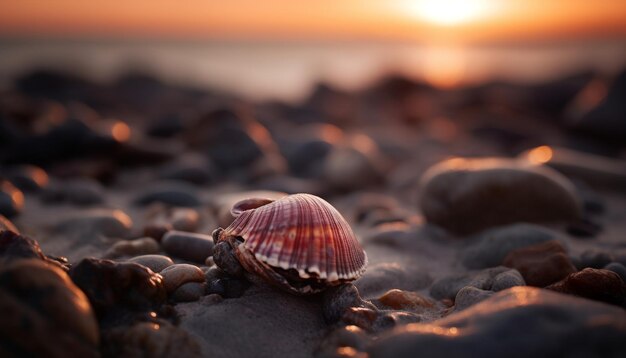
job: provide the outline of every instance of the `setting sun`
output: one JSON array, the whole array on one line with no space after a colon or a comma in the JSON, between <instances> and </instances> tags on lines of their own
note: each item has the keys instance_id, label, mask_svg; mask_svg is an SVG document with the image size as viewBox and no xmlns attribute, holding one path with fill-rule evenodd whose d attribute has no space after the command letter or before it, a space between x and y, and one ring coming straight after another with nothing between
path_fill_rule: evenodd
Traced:
<instances>
[{"instance_id":1,"label":"setting sun","mask_svg":"<svg viewBox=\"0 0 626 358\"><path fill-rule=\"evenodd\" d=\"M493 4L489 4L487 0L440 0L438 1L426 0L407 3L414 14L425 21L441 25L454 25L471 21L481 17L485 15L488 9L492 8Z\"/></svg>"}]
</instances>

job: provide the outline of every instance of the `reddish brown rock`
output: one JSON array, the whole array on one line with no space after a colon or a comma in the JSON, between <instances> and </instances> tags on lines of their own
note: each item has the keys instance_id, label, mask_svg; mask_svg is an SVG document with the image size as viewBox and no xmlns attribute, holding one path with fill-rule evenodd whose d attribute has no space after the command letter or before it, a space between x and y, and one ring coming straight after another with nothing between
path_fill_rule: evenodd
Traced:
<instances>
[{"instance_id":1,"label":"reddish brown rock","mask_svg":"<svg viewBox=\"0 0 626 358\"><path fill-rule=\"evenodd\" d=\"M379 298L379 301L383 304L394 309L400 309L421 310L433 307L433 303L429 300L414 292L395 289L393 289L388 291Z\"/></svg>"},{"instance_id":2,"label":"reddish brown rock","mask_svg":"<svg viewBox=\"0 0 626 358\"><path fill-rule=\"evenodd\" d=\"M517 249L509 253L503 261L503 265L509 267L517 269L522 275L527 285L539 287L544 287L563 279L570 274L576 272L576 269L570 260L563 247L558 241L555 240Z\"/></svg>"},{"instance_id":3,"label":"reddish brown rock","mask_svg":"<svg viewBox=\"0 0 626 358\"><path fill-rule=\"evenodd\" d=\"M623 305L626 301L626 285L619 275L612 271L601 269L587 268L579 272L573 273L564 279L545 288L554 291L569 294L618 305Z\"/></svg>"}]
</instances>

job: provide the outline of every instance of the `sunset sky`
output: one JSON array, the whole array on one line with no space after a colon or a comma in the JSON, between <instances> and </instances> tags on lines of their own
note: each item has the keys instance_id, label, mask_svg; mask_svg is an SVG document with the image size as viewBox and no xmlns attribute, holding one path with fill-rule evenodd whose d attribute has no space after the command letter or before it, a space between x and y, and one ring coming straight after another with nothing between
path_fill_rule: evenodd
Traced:
<instances>
[{"instance_id":1,"label":"sunset sky","mask_svg":"<svg viewBox=\"0 0 626 358\"><path fill-rule=\"evenodd\" d=\"M302 40L370 39L423 41L440 40L479 41L526 41L610 37L626 37L626 1L622 0L441 0L437 1L403 0L317 0L313 1L293 0L237 0L221 1L199 0L170 1L162 0L138 0L99 2L76 0L0 0L0 36L6 38L22 37L125 38L189 39Z\"/></svg>"}]
</instances>

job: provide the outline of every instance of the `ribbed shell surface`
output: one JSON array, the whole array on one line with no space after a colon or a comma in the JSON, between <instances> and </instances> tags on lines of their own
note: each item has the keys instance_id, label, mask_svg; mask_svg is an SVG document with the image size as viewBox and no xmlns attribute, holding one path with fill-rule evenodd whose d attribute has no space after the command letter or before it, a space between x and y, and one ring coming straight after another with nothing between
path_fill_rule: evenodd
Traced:
<instances>
[{"instance_id":1,"label":"ribbed shell surface","mask_svg":"<svg viewBox=\"0 0 626 358\"><path fill-rule=\"evenodd\" d=\"M308 194L294 194L254 209L242 212L225 231L226 235L239 236L245 240L242 246L251 251L257 259L273 267L297 270L301 278L309 278L314 273L321 279L330 281L343 280L352 280L359 277L365 269L367 258L349 225L337 210L324 200L316 196Z\"/></svg>"}]
</instances>

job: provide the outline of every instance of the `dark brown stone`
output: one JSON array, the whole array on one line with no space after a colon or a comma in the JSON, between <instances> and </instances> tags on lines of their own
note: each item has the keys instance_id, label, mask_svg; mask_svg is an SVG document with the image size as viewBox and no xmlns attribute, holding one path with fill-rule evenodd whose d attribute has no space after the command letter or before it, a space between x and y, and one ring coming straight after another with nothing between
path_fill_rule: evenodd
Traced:
<instances>
[{"instance_id":1,"label":"dark brown stone","mask_svg":"<svg viewBox=\"0 0 626 358\"><path fill-rule=\"evenodd\" d=\"M166 292L162 277L144 266L134 263L127 262L117 263L112 261L92 258L82 260L69 271L72 279L86 294L100 319L119 310L142 311L152 310L166 301Z\"/></svg>"},{"instance_id":2,"label":"dark brown stone","mask_svg":"<svg viewBox=\"0 0 626 358\"><path fill-rule=\"evenodd\" d=\"M38 259L22 259L2 267L0 275L0 356L7 357L37 356L48 357L98 357L99 334L98 325L90 305L85 295L74 285L65 272Z\"/></svg>"},{"instance_id":3,"label":"dark brown stone","mask_svg":"<svg viewBox=\"0 0 626 358\"><path fill-rule=\"evenodd\" d=\"M42 251L38 243L34 240L25 236L20 235L12 231L6 230L0 230L0 261L9 261L14 259L27 258L35 258L45 260L45 256Z\"/></svg>"},{"instance_id":4,"label":"dark brown stone","mask_svg":"<svg viewBox=\"0 0 626 358\"><path fill-rule=\"evenodd\" d=\"M600 269L587 268L581 271L571 274L564 279L545 288L554 291L574 295L604 302L623 306L626 302L626 285L619 275L612 271Z\"/></svg>"},{"instance_id":5,"label":"dark brown stone","mask_svg":"<svg viewBox=\"0 0 626 358\"><path fill-rule=\"evenodd\" d=\"M509 267L517 269L522 275L527 285L539 287L544 287L560 280L572 273L576 272L576 269L570 260L563 247L558 241L555 240L517 249L509 253L503 261L503 265Z\"/></svg>"}]
</instances>

